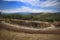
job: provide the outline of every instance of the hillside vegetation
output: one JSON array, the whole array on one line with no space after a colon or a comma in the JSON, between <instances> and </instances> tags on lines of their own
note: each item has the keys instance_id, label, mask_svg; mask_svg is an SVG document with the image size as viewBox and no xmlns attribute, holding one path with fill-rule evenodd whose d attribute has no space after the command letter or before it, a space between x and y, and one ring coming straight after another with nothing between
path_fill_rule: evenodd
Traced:
<instances>
[{"instance_id":1,"label":"hillside vegetation","mask_svg":"<svg viewBox=\"0 0 60 40\"><path fill-rule=\"evenodd\" d=\"M31 13L27 15L25 15L21 13L20 14L18 13L10 14L6 14L0 13L1 16L0 17L5 18L14 19L18 19L29 20L33 20L46 21L51 22L56 21L60 21L60 12L56 13Z\"/></svg>"}]
</instances>

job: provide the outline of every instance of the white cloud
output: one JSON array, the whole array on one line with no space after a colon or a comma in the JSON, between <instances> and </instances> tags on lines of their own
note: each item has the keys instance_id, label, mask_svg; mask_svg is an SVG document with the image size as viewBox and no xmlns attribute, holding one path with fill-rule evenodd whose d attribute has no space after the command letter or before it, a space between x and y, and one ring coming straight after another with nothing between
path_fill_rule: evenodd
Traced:
<instances>
[{"instance_id":1,"label":"white cloud","mask_svg":"<svg viewBox=\"0 0 60 40\"><path fill-rule=\"evenodd\" d=\"M59 0L47 0L47 1L41 4L41 6L47 7L52 6L56 6L60 4L60 2L56 2Z\"/></svg>"},{"instance_id":2,"label":"white cloud","mask_svg":"<svg viewBox=\"0 0 60 40\"><path fill-rule=\"evenodd\" d=\"M47 0L44 2L39 1L41 0L3 0L6 1L19 1L27 4L31 4L33 6L37 6L44 7L55 6L60 7L60 6L56 6L59 5L60 5L60 2L56 2L59 0Z\"/></svg>"},{"instance_id":3,"label":"white cloud","mask_svg":"<svg viewBox=\"0 0 60 40\"><path fill-rule=\"evenodd\" d=\"M1 13L1 9L0 11Z\"/></svg>"},{"instance_id":4,"label":"white cloud","mask_svg":"<svg viewBox=\"0 0 60 40\"><path fill-rule=\"evenodd\" d=\"M46 10L38 9L34 9L27 7L23 6L20 8L9 10L1 10L1 12L6 13L11 13L22 12L30 12L34 13L45 12L54 12L51 10Z\"/></svg>"},{"instance_id":5,"label":"white cloud","mask_svg":"<svg viewBox=\"0 0 60 40\"><path fill-rule=\"evenodd\" d=\"M32 4L30 5L35 6L39 4L39 0L3 0L6 1L18 1L28 4Z\"/></svg>"}]
</instances>

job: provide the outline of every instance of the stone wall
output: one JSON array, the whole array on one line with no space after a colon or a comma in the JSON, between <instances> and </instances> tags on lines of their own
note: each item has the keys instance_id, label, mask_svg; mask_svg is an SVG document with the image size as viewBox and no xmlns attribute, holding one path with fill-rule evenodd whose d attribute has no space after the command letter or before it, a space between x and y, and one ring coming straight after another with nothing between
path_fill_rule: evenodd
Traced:
<instances>
[{"instance_id":1,"label":"stone wall","mask_svg":"<svg viewBox=\"0 0 60 40\"><path fill-rule=\"evenodd\" d=\"M60 27L60 22L53 22L53 25L56 27Z\"/></svg>"},{"instance_id":2,"label":"stone wall","mask_svg":"<svg viewBox=\"0 0 60 40\"><path fill-rule=\"evenodd\" d=\"M9 19L11 20L6 20L6 22L13 24L15 24L23 26L32 27L37 28L41 28L50 27L51 25L49 23L43 22L38 21L40 22L36 21L32 21L24 20L13 20Z\"/></svg>"}]
</instances>

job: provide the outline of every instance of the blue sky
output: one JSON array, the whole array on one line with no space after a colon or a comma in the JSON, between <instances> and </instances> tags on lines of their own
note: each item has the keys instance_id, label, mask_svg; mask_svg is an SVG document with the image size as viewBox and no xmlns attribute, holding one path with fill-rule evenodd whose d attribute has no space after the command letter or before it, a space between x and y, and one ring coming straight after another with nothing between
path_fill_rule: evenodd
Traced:
<instances>
[{"instance_id":1,"label":"blue sky","mask_svg":"<svg viewBox=\"0 0 60 40\"><path fill-rule=\"evenodd\" d=\"M60 12L60 0L0 0L0 11L6 13L10 13L23 12L31 12L35 13L44 12Z\"/></svg>"}]
</instances>

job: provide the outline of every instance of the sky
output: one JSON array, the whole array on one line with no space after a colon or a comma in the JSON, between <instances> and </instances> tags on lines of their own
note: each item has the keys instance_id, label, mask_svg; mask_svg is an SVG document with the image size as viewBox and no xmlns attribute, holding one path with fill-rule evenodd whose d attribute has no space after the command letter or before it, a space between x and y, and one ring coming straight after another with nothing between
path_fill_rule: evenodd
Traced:
<instances>
[{"instance_id":1,"label":"sky","mask_svg":"<svg viewBox=\"0 0 60 40\"><path fill-rule=\"evenodd\" d=\"M60 12L60 0L0 0L0 12L7 13L11 13L24 12L36 13L45 12Z\"/></svg>"}]
</instances>

